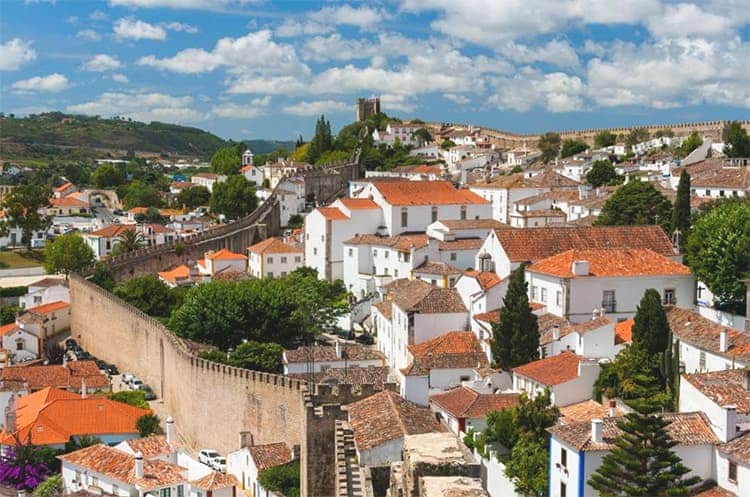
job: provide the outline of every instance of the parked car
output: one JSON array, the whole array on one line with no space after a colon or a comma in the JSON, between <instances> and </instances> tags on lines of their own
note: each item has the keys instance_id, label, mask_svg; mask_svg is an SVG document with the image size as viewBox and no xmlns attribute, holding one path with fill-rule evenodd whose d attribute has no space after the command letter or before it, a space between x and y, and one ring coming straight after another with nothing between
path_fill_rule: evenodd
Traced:
<instances>
[{"instance_id":1,"label":"parked car","mask_svg":"<svg viewBox=\"0 0 750 497\"><path fill-rule=\"evenodd\" d=\"M71 338L70 338L65 341L65 346L66 350L70 350L80 348L76 340Z\"/></svg>"},{"instance_id":2,"label":"parked car","mask_svg":"<svg viewBox=\"0 0 750 497\"><path fill-rule=\"evenodd\" d=\"M114 376L119 374L119 372L118 368L114 365L111 364L107 366L106 371L109 376Z\"/></svg>"},{"instance_id":3,"label":"parked car","mask_svg":"<svg viewBox=\"0 0 750 497\"><path fill-rule=\"evenodd\" d=\"M141 384L138 388L139 390L144 391L145 395L145 399L148 401L157 399L156 398L156 396L151 387L147 384Z\"/></svg>"},{"instance_id":4,"label":"parked car","mask_svg":"<svg viewBox=\"0 0 750 497\"><path fill-rule=\"evenodd\" d=\"M355 341L356 341L361 344L366 345L370 345L374 344L374 338L371 334L365 333L363 333L355 337Z\"/></svg>"},{"instance_id":5,"label":"parked car","mask_svg":"<svg viewBox=\"0 0 750 497\"><path fill-rule=\"evenodd\" d=\"M141 385L143 385L143 381L135 377L130 381L129 386L130 390L139 390Z\"/></svg>"},{"instance_id":6,"label":"parked car","mask_svg":"<svg viewBox=\"0 0 750 497\"><path fill-rule=\"evenodd\" d=\"M100 359L96 359L95 362L98 368L102 371L106 371L108 366L108 364L104 361Z\"/></svg>"},{"instance_id":7,"label":"parked car","mask_svg":"<svg viewBox=\"0 0 750 497\"><path fill-rule=\"evenodd\" d=\"M351 340L355 339L355 334L353 331L349 330L340 329L337 331L337 335L341 338L345 339L346 340Z\"/></svg>"},{"instance_id":8,"label":"parked car","mask_svg":"<svg viewBox=\"0 0 750 497\"><path fill-rule=\"evenodd\" d=\"M212 449L201 449L198 456L199 462L208 465L209 467L213 467L213 462L216 458L220 458L221 456L216 450Z\"/></svg>"},{"instance_id":9,"label":"parked car","mask_svg":"<svg viewBox=\"0 0 750 497\"><path fill-rule=\"evenodd\" d=\"M215 470L223 473L226 472L226 461L225 457L221 456L217 457L214 457L212 467Z\"/></svg>"},{"instance_id":10,"label":"parked car","mask_svg":"<svg viewBox=\"0 0 750 497\"><path fill-rule=\"evenodd\" d=\"M131 380L135 378L134 374L133 374L129 372L123 372L121 378L122 383L127 384L129 384Z\"/></svg>"}]
</instances>

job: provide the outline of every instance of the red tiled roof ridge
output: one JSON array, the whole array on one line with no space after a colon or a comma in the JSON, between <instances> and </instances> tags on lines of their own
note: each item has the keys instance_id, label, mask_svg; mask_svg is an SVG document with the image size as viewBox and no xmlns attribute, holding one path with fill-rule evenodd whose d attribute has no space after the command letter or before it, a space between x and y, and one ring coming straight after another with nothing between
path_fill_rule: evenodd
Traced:
<instances>
[{"instance_id":1,"label":"red tiled roof ridge","mask_svg":"<svg viewBox=\"0 0 750 497\"><path fill-rule=\"evenodd\" d=\"M589 265L589 271L587 275L579 277L633 276L654 275L682 275L687 276L692 274L688 267L646 248L601 248L597 249L570 249L537 261L527 268L527 271L551 275L564 278L574 278L579 276L573 274L572 265L578 261L586 261Z\"/></svg>"}]
</instances>

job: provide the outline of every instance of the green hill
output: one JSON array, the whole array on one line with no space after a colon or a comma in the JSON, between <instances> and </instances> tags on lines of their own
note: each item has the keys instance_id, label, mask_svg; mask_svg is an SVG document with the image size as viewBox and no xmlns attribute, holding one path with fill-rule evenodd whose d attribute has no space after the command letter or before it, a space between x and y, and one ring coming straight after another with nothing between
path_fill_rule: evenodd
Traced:
<instances>
[{"instance_id":1,"label":"green hill","mask_svg":"<svg viewBox=\"0 0 750 497\"><path fill-rule=\"evenodd\" d=\"M105 119L97 117L64 114L59 112L50 112L21 118L6 116L0 117L0 142L28 145L44 145L64 148L103 149L126 152L131 150L137 152L169 153L207 158L219 147L227 145L227 141L213 134L197 128L158 122L145 123L122 119Z\"/></svg>"},{"instance_id":2,"label":"green hill","mask_svg":"<svg viewBox=\"0 0 750 497\"><path fill-rule=\"evenodd\" d=\"M245 140L243 141L254 154L267 154L280 149L284 149L289 152L293 151L295 148L295 141L263 140L255 139L253 140Z\"/></svg>"}]
</instances>

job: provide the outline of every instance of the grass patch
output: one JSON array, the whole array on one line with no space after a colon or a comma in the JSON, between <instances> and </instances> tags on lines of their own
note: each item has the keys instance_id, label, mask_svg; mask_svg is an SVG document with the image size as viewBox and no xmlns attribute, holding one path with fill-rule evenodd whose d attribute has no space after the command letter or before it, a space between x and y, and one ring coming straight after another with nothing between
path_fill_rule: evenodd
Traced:
<instances>
[{"instance_id":1,"label":"grass patch","mask_svg":"<svg viewBox=\"0 0 750 497\"><path fill-rule=\"evenodd\" d=\"M44 260L43 251L39 250L34 250L30 252L26 251L0 251L0 269L9 269L26 268L40 266L42 265Z\"/></svg>"}]
</instances>

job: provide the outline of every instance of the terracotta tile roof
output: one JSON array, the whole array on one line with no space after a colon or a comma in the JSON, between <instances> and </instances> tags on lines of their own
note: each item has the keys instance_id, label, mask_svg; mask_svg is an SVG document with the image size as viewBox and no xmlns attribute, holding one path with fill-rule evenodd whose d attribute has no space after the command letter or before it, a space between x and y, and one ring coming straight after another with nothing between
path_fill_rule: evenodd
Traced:
<instances>
[{"instance_id":1,"label":"terracotta tile roof","mask_svg":"<svg viewBox=\"0 0 750 497\"><path fill-rule=\"evenodd\" d=\"M55 192L61 192L69 188L74 186L74 184L70 182L67 182L59 186L54 189Z\"/></svg>"},{"instance_id":2,"label":"terracotta tile roof","mask_svg":"<svg viewBox=\"0 0 750 497\"><path fill-rule=\"evenodd\" d=\"M232 474L224 474L213 470L212 472L199 479L190 481L191 486L202 489L207 491L211 491L240 486L238 481Z\"/></svg>"},{"instance_id":3,"label":"terracotta tile roof","mask_svg":"<svg viewBox=\"0 0 750 497\"><path fill-rule=\"evenodd\" d=\"M559 337L561 338L575 332L583 335L587 333L604 327L613 323L606 317L598 317L595 319L574 324L556 316L550 315L550 319L545 321L543 326L539 326L540 336L540 345L544 345L554 341L553 334L553 328L556 323L559 327Z\"/></svg>"},{"instance_id":4,"label":"terracotta tile roof","mask_svg":"<svg viewBox=\"0 0 750 497\"><path fill-rule=\"evenodd\" d=\"M487 271L481 272L473 270L469 270L464 272L465 275L474 278L479 284L482 290L486 291L490 289L499 284L503 280L496 273Z\"/></svg>"},{"instance_id":5,"label":"terracotta tile roof","mask_svg":"<svg viewBox=\"0 0 750 497\"><path fill-rule=\"evenodd\" d=\"M729 455L731 458L744 464L750 464L750 432L746 432L732 440L719 446L719 450L724 453Z\"/></svg>"},{"instance_id":6,"label":"terracotta tile roof","mask_svg":"<svg viewBox=\"0 0 750 497\"><path fill-rule=\"evenodd\" d=\"M130 224L113 224L92 232L88 236L106 237L111 238L118 237L123 233L127 231L135 231L137 226Z\"/></svg>"},{"instance_id":7,"label":"terracotta tile roof","mask_svg":"<svg viewBox=\"0 0 750 497\"><path fill-rule=\"evenodd\" d=\"M562 210L554 208L555 209L533 210L517 211L510 214L511 217L517 216L522 218L541 217L557 217L566 218L567 216Z\"/></svg>"},{"instance_id":8,"label":"terracotta tile roof","mask_svg":"<svg viewBox=\"0 0 750 497\"><path fill-rule=\"evenodd\" d=\"M745 166L739 167L732 167L725 166L716 168L708 168L699 173L691 173L691 188L699 187L702 188L722 188L746 190L750 190L750 167Z\"/></svg>"},{"instance_id":9,"label":"terracotta tile roof","mask_svg":"<svg viewBox=\"0 0 750 497\"><path fill-rule=\"evenodd\" d=\"M191 182L185 181L175 181L170 184L171 189L172 188L179 189L184 189L193 187L195 184Z\"/></svg>"},{"instance_id":10,"label":"terracotta tile roof","mask_svg":"<svg viewBox=\"0 0 750 497\"><path fill-rule=\"evenodd\" d=\"M59 310L69 308L70 304L68 302L60 301L57 301L49 303L27 309L27 312L38 314L45 314Z\"/></svg>"},{"instance_id":11,"label":"terracotta tile roof","mask_svg":"<svg viewBox=\"0 0 750 497\"><path fill-rule=\"evenodd\" d=\"M164 233L173 233L174 230L163 225L153 223L155 224L147 224L143 225L143 232L146 234L149 228L153 234Z\"/></svg>"},{"instance_id":12,"label":"terracotta tile roof","mask_svg":"<svg viewBox=\"0 0 750 497\"><path fill-rule=\"evenodd\" d=\"M632 327L634 323L634 319L630 319L626 320L616 323L615 328L615 344L621 344L630 343L632 340Z\"/></svg>"},{"instance_id":13,"label":"terracotta tile roof","mask_svg":"<svg viewBox=\"0 0 750 497\"><path fill-rule=\"evenodd\" d=\"M90 204L75 197L70 195L60 198L50 198L49 202L52 207L56 207L58 208L62 207L73 208L89 208Z\"/></svg>"},{"instance_id":14,"label":"terracotta tile roof","mask_svg":"<svg viewBox=\"0 0 750 497\"><path fill-rule=\"evenodd\" d=\"M750 362L750 335L737 330L720 325L701 316L697 313L680 307L672 307L667 310L667 318L674 336L684 342L717 355L730 359L736 358L744 362ZM728 329L728 352L720 352L720 332Z\"/></svg>"},{"instance_id":15,"label":"terracotta tile roof","mask_svg":"<svg viewBox=\"0 0 750 497\"><path fill-rule=\"evenodd\" d=\"M484 240L480 238L465 238L449 241L439 241L439 250L444 251L478 250L484 244Z\"/></svg>"},{"instance_id":16,"label":"terracotta tile roof","mask_svg":"<svg viewBox=\"0 0 750 497\"><path fill-rule=\"evenodd\" d=\"M16 323L14 322L15 323L10 323L6 325L0 326L0 336L2 336L8 333L13 331L16 327Z\"/></svg>"},{"instance_id":17,"label":"terracotta tile roof","mask_svg":"<svg viewBox=\"0 0 750 497\"><path fill-rule=\"evenodd\" d=\"M428 374L431 369L482 368L488 366L487 357L474 333L470 331L457 331L444 333L433 338L417 344L409 345L408 349L412 357L411 364L401 370L402 374L409 376L422 376Z\"/></svg>"},{"instance_id":18,"label":"terracotta tile roof","mask_svg":"<svg viewBox=\"0 0 750 497\"><path fill-rule=\"evenodd\" d=\"M372 385L377 390L382 390L389 379L390 372L388 367L368 366L369 367L350 366L343 368L328 368L322 371L311 374L303 373L294 373L286 375L291 378L307 381L314 383L324 383L335 380L335 384L366 385Z\"/></svg>"},{"instance_id":19,"label":"terracotta tile roof","mask_svg":"<svg viewBox=\"0 0 750 497\"><path fill-rule=\"evenodd\" d=\"M722 488L718 486L713 487L695 494L691 494L691 497L738 497L736 494L728 490Z\"/></svg>"},{"instance_id":20,"label":"terracotta tile roof","mask_svg":"<svg viewBox=\"0 0 750 497\"><path fill-rule=\"evenodd\" d=\"M262 254L291 253L300 253L303 251L301 247L285 243L280 237L271 237L249 247L247 248L251 253Z\"/></svg>"},{"instance_id":21,"label":"terracotta tile roof","mask_svg":"<svg viewBox=\"0 0 750 497\"><path fill-rule=\"evenodd\" d=\"M483 180L469 186L481 188L504 189L525 188L570 188L577 187L580 183L555 172L549 169L532 177L527 177L525 172L516 173L509 175L496 177L487 182Z\"/></svg>"},{"instance_id":22,"label":"terracotta tile roof","mask_svg":"<svg viewBox=\"0 0 750 497\"><path fill-rule=\"evenodd\" d=\"M55 286L67 286L67 283L61 278L46 277L28 285L28 287L47 288Z\"/></svg>"},{"instance_id":23,"label":"terracotta tile roof","mask_svg":"<svg viewBox=\"0 0 750 497\"><path fill-rule=\"evenodd\" d=\"M559 423L566 424L581 422L589 422L594 419L603 419L609 416L609 407L590 399L579 403L561 407L559 407L560 415ZM615 416L621 416L626 413L619 408L615 408Z\"/></svg>"},{"instance_id":24,"label":"terracotta tile roof","mask_svg":"<svg viewBox=\"0 0 750 497\"><path fill-rule=\"evenodd\" d=\"M91 397L85 398L67 391L53 389L49 387L18 399L16 413L17 437L25 443L31 436L31 442L36 445L64 444L73 436L94 435L137 434L136 421L142 416L150 413L151 411L101 397ZM14 434L4 432L2 443L10 445L15 443Z\"/></svg>"},{"instance_id":25,"label":"terracotta tile roof","mask_svg":"<svg viewBox=\"0 0 750 497\"><path fill-rule=\"evenodd\" d=\"M285 443L280 442L263 445L257 445L249 447L248 449L259 472L269 468L285 464L291 462L293 458L292 452Z\"/></svg>"},{"instance_id":26,"label":"terracotta tile roof","mask_svg":"<svg viewBox=\"0 0 750 497\"><path fill-rule=\"evenodd\" d=\"M466 219L462 220L438 220L441 224L453 231L457 230L492 229L501 229L508 226L499 221L492 219Z\"/></svg>"},{"instance_id":27,"label":"terracotta tile roof","mask_svg":"<svg viewBox=\"0 0 750 497\"><path fill-rule=\"evenodd\" d=\"M320 345L299 347L295 349L289 349L284 351L284 359L285 363L293 363L306 362L313 359L318 362L327 361L360 361L379 360L384 361L384 355L375 349L357 344L341 343L342 358L336 356L336 346L324 346ZM346 355L346 359L342 356Z\"/></svg>"},{"instance_id":28,"label":"terracotta tile roof","mask_svg":"<svg viewBox=\"0 0 750 497\"><path fill-rule=\"evenodd\" d=\"M131 439L126 441L125 442L134 453L139 452L143 455L144 459L151 459L155 457L169 454L175 449L167 443L166 436L162 435L153 435L148 437Z\"/></svg>"},{"instance_id":29,"label":"terracotta tile roof","mask_svg":"<svg viewBox=\"0 0 750 497\"><path fill-rule=\"evenodd\" d=\"M620 418L616 417L611 418L603 418L603 443L594 443L591 439L591 422L572 423L563 425L559 424L549 428L548 431L555 437L570 445L577 451L608 451L614 448L614 441L622 435L622 431L615 425ZM663 415L664 419L672 422L665 428L671 438L680 445L716 445L719 441L711 428L710 423L703 413L693 412L691 413L668 413Z\"/></svg>"},{"instance_id":30,"label":"terracotta tile roof","mask_svg":"<svg viewBox=\"0 0 750 497\"><path fill-rule=\"evenodd\" d=\"M515 229L511 228L496 230L495 233L511 262L537 261L568 250L643 248L652 250L658 254L670 257L675 255L671 241L660 226L630 226L594 227L583 226L579 227L550 227Z\"/></svg>"},{"instance_id":31,"label":"terracotta tile roof","mask_svg":"<svg viewBox=\"0 0 750 497\"><path fill-rule=\"evenodd\" d=\"M744 369L728 369L717 371L704 373L686 374L682 375L682 380L687 381L705 396L719 406L731 405L735 405L739 414L750 414L750 391L746 387L746 380L750 374L750 370Z\"/></svg>"},{"instance_id":32,"label":"terracotta tile roof","mask_svg":"<svg viewBox=\"0 0 750 497\"><path fill-rule=\"evenodd\" d=\"M243 166L240 170L240 172L247 172L255 168L255 166L250 164Z\"/></svg>"},{"instance_id":33,"label":"terracotta tile roof","mask_svg":"<svg viewBox=\"0 0 750 497\"><path fill-rule=\"evenodd\" d=\"M456 189L451 183L444 181L384 181L376 180L371 183L389 204L398 206L405 205L444 205L467 204L490 204L487 200L467 189Z\"/></svg>"},{"instance_id":34,"label":"terracotta tile roof","mask_svg":"<svg viewBox=\"0 0 750 497\"><path fill-rule=\"evenodd\" d=\"M167 271L158 272L158 276L163 279L167 281L172 283L176 283L181 280L186 280L190 278L190 268L186 265L181 265Z\"/></svg>"},{"instance_id":35,"label":"terracotta tile roof","mask_svg":"<svg viewBox=\"0 0 750 497\"><path fill-rule=\"evenodd\" d=\"M372 199L366 198L351 198L346 197L338 200L346 207L351 210L366 210L377 209L381 208Z\"/></svg>"},{"instance_id":36,"label":"terracotta tile roof","mask_svg":"<svg viewBox=\"0 0 750 497\"><path fill-rule=\"evenodd\" d=\"M472 389L461 386L453 389L447 392L431 396L429 401L449 413L456 418L466 418L470 419L479 418L483 418L490 412L499 410L512 408L518 405L520 394L515 393L503 394L481 394Z\"/></svg>"},{"instance_id":37,"label":"terracotta tile roof","mask_svg":"<svg viewBox=\"0 0 750 497\"><path fill-rule=\"evenodd\" d=\"M194 178L203 178L207 179L218 180L219 176L218 174L210 173L197 173L192 176Z\"/></svg>"},{"instance_id":38,"label":"terracotta tile roof","mask_svg":"<svg viewBox=\"0 0 750 497\"><path fill-rule=\"evenodd\" d=\"M572 202L580 199L580 195L578 191L570 190L552 190L550 191L528 197L515 201L515 204L520 205L529 205L544 201L567 202Z\"/></svg>"},{"instance_id":39,"label":"terracotta tile roof","mask_svg":"<svg viewBox=\"0 0 750 497\"><path fill-rule=\"evenodd\" d=\"M339 209L335 207L320 207L317 209L327 220L340 220L351 219Z\"/></svg>"},{"instance_id":40,"label":"terracotta tile roof","mask_svg":"<svg viewBox=\"0 0 750 497\"><path fill-rule=\"evenodd\" d=\"M367 234L356 235L352 238L344 242L344 244L351 245L370 245L382 247L391 247L400 250L406 251L415 248L420 248L428 245L430 238L424 234L404 234L393 236L382 236Z\"/></svg>"},{"instance_id":41,"label":"terracotta tile roof","mask_svg":"<svg viewBox=\"0 0 750 497\"><path fill-rule=\"evenodd\" d=\"M489 323L500 323L500 309L490 311L486 312L477 314L474 315L474 320L481 321Z\"/></svg>"},{"instance_id":42,"label":"terracotta tile roof","mask_svg":"<svg viewBox=\"0 0 750 497\"><path fill-rule=\"evenodd\" d=\"M212 253L208 253L205 255L206 259L213 260L245 260L248 258L243 254L235 253L230 251L227 249L223 249Z\"/></svg>"},{"instance_id":43,"label":"terracotta tile roof","mask_svg":"<svg viewBox=\"0 0 750 497\"><path fill-rule=\"evenodd\" d=\"M538 261L527 268L528 272L539 273L564 278L599 277L624 277L662 275L679 276L688 276L692 274L687 266L660 255L649 249L604 249L568 250ZM575 276L572 271L572 264L577 261L589 261L589 272L587 276Z\"/></svg>"},{"instance_id":44,"label":"terracotta tile roof","mask_svg":"<svg viewBox=\"0 0 750 497\"><path fill-rule=\"evenodd\" d=\"M415 279L393 287L397 280L387 286L388 296L401 310L406 312L413 311L419 313L459 313L467 311L460 296L455 288L444 288L434 287L429 283L419 279Z\"/></svg>"},{"instance_id":45,"label":"terracotta tile roof","mask_svg":"<svg viewBox=\"0 0 750 497\"><path fill-rule=\"evenodd\" d=\"M578 377L579 362L586 360L572 352L566 351L559 354L535 361L526 364L512 369L514 374L526 377L540 384L548 386L552 386L568 382Z\"/></svg>"},{"instance_id":46,"label":"terracotta tile roof","mask_svg":"<svg viewBox=\"0 0 750 497\"><path fill-rule=\"evenodd\" d=\"M490 323L500 323L500 309L495 309L484 313L474 314L474 320ZM545 325L544 316L550 316L563 322L566 320L547 313L537 317L539 328L541 331ZM531 302L529 306L533 311L538 310L544 307L543 304ZM549 323L553 323L553 321L549 321ZM552 324L548 325L552 327Z\"/></svg>"},{"instance_id":47,"label":"terracotta tile roof","mask_svg":"<svg viewBox=\"0 0 750 497\"><path fill-rule=\"evenodd\" d=\"M377 447L387 442L399 439L406 435L445 431L429 409L405 400L392 391L386 390L348 405L349 420L357 448L361 451Z\"/></svg>"},{"instance_id":48,"label":"terracotta tile roof","mask_svg":"<svg viewBox=\"0 0 750 497\"><path fill-rule=\"evenodd\" d=\"M462 274L461 270L443 262L426 261L412 271L416 274L445 275L451 275Z\"/></svg>"},{"instance_id":49,"label":"terracotta tile roof","mask_svg":"<svg viewBox=\"0 0 750 497\"><path fill-rule=\"evenodd\" d=\"M139 206L135 207L128 210L128 213L135 215L142 214L147 214L148 212L148 207Z\"/></svg>"},{"instance_id":50,"label":"terracotta tile roof","mask_svg":"<svg viewBox=\"0 0 750 497\"><path fill-rule=\"evenodd\" d=\"M388 320L392 319L392 303L389 299L389 301L377 303L372 305Z\"/></svg>"},{"instance_id":51,"label":"terracotta tile roof","mask_svg":"<svg viewBox=\"0 0 750 497\"><path fill-rule=\"evenodd\" d=\"M59 456L57 457L64 462L78 466L87 470L126 484L139 487L143 491L168 486L173 486L187 481L183 474L187 469L161 459L144 460L144 478L135 477L135 457L118 449L101 444L97 444L80 450Z\"/></svg>"},{"instance_id":52,"label":"terracotta tile roof","mask_svg":"<svg viewBox=\"0 0 750 497\"><path fill-rule=\"evenodd\" d=\"M442 174L442 168L438 166L432 166L424 164L418 165L413 167L409 172L413 173L422 174L434 174L438 175Z\"/></svg>"},{"instance_id":53,"label":"terracotta tile roof","mask_svg":"<svg viewBox=\"0 0 750 497\"><path fill-rule=\"evenodd\" d=\"M108 388L110 384L107 376L100 372L94 361L69 361L66 366L58 365L18 367L7 367L0 369L0 380L23 381L28 382L30 389L35 390L50 387L80 390L82 379L86 380L87 388Z\"/></svg>"}]
</instances>

